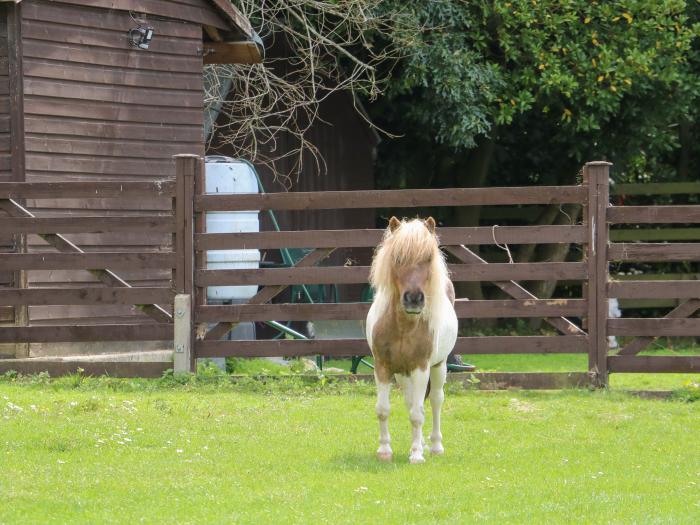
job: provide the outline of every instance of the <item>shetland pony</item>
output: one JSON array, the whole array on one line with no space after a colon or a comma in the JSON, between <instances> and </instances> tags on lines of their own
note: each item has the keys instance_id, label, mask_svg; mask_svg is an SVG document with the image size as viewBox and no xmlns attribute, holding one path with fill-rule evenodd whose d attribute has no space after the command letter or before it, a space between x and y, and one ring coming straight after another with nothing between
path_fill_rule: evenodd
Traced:
<instances>
[{"instance_id":1,"label":"shetland pony","mask_svg":"<svg viewBox=\"0 0 700 525\"><path fill-rule=\"evenodd\" d=\"M444 454L440 424L440 413L444 398L443 387L446 377L446 359L456 343L458 325L454 305L454 289L436 236L434 218L401 221L392 216L381 243L376 249L369 278L376 293L367 317L366 336L374 358L377 393L376 412L380 429L378 458L383 461L391 461L393 455L388 427L391 381L394 376L403 391L412 427L412 443L409 456L410 463L421 463L425 461L423 454L424 445L422 431L424 420L424 401L430 380L429 397L433 415L430 452L437 455Z\"/></svg>"}]
</instances>

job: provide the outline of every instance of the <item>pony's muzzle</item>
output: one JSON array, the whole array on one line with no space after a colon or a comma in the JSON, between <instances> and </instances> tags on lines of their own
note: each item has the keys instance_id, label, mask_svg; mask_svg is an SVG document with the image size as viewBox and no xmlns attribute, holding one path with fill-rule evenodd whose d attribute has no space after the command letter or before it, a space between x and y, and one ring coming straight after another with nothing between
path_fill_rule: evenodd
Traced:
<instances>
[{"instance_id":1,"label":"pony's muzzle","mask_svg":"<svg viewBox=\"0 0 700 525\"><path fill-rule=\"evenodd\" d=\"M425 304L425 297L422 291L408 292L408 291L403 294L402 301L404 309L406 313L413 314L420 314Z\"/></svg>"}]
</instances>

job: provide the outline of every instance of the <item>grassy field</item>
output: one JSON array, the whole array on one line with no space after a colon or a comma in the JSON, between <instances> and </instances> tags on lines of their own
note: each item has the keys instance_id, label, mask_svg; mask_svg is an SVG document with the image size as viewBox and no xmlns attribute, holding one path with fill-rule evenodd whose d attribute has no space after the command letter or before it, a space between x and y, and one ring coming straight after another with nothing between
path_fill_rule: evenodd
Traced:
<instances>
[{"instance_id":1,"label":"grassy field","mask_svg":"<svg viewBox=\"0 0 700 525\"><path fill-rule=\"evenodd\" d=\"M184 377L149 380L86 379L76 376L55 380L42 377L0 379L0 523L25 524L76 523L497 523L699 523L700 515L700 404L687 401L698 396L691 386L669 401L645 400L614 391L510 392L475 392L449 387L444 415L445 455L417 466L408 465L409 427L404 406L395 392L391 422L396 458L393 464L379 464L374 458L377 434L372 386L316 382L311 384L292 378L263 383L251 380L233 385L226 377Z\"/></svg>"}]
</instances>

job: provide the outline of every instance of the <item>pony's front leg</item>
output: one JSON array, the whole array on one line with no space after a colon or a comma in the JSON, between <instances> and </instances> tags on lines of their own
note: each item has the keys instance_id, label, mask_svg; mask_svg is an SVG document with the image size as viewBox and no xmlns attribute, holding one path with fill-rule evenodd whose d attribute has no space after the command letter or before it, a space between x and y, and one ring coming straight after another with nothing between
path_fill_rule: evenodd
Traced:
<instances>
[{"instance_id":1,"label":"pony's front leg","mask_svg":"<svg viewBox=\"0 0 700 525\"><path fill-rule=\"evenodd\" d=\"M423 370L419 368L412 372L409 382L410 385L406 392L407 398L410 405L409 412L409 417L412 427L412 443L409 458L410 463L415 464L424 462L423 449L424 445L422 431L425 417L424 410L424 402L429 376L429 372L427 368Z\"/></svg>"},{"instance_id":2,"label":"pony's front leg","mask_svg":"<svg viewBox=\"0 0 700 525\"><path fill-rule=\"evenodd\" d=\"M390 443L390 436L388 426L388 421L390 410L390 396L391 382L381 382L375 373L375 377L377 388L377 397L376 412L379 423L380 430L379 445L377 452L378 459L382 461L391 461L393 455Z\"/></svg>"},{"instance_id":3,"label":"pony's front leg","mask_svg":"<svg viewBox=\"0 0 700 525\"><path fill-rule=\"evenodd\" d=\"M431 388L429 396L432 412L433 426L431 436L431 453L435 455L440 455L444 454L444 449L442 444L441 423L441 410L444 400L444 395L443 386L446 380L447 368L446 361L443 362L431 368L430 373L430 382Z\"/></svg>"}]
</instances>

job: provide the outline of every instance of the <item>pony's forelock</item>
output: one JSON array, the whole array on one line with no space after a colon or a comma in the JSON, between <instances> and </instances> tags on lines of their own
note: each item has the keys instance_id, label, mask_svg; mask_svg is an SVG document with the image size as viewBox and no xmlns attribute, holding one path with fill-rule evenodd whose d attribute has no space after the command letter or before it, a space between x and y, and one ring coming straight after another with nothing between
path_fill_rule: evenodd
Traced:
<instances>
[{"instance_id":1,"label":"pony's forelock","mask_svg":"<svg viewBox=\"0 0 700 525\"><path fill-rule=\"evenodd\" d=\"M419 219L415 219L408 221L401 221L401 225L392 232L390 228L386 229L382 241L376 250L370 273L370 283L377 292L392 292L394 287L392 276L392 268L419 264L430 261L431 267L429 285L426 295L430 297L444 289L448 273L443 254L439 248L438 240L436 236L428 230L423 220Z\"/></svg>"}]
</instances>

